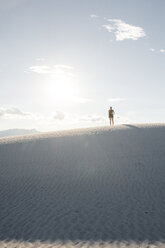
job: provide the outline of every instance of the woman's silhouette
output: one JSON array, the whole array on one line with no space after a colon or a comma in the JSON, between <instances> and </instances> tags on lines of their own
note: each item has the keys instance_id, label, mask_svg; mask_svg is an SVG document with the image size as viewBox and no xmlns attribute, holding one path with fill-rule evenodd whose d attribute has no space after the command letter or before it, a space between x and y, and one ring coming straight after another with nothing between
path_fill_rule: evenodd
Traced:
<instances>
[{"instance_id":1,"label":"woman's silhouette","mask_svg":"<svg viewBox=\"0 0 165 248\"><path fill-rule=\"evenodd\" d=\"M114 113L115 113L113 109L112 108L111 106L108 112L110 121L110 125L114 125Z\"/></svg>"}]
</instances>

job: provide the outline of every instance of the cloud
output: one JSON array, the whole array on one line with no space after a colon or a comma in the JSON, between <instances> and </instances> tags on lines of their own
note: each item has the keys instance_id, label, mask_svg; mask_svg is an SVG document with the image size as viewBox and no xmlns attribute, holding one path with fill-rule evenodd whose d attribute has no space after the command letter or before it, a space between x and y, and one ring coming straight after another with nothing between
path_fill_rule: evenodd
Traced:
<instances>
[{"instance_id":1,"label":"cloud","mask_svg":"<svg viewBox=\"0 0 165 248\"><path fill-rule=\"evenodd\" d=\"M1 118L10 119L18 118L25 119L34 119L38 118L37 115L35 115L29 112L25 112L21 110L20 109L15 107L7 108L2 108L1 106L0 111L0 116Z\"/></svg>"},{"instance_id":2,"label":"cloud","mask_svg":"<svg viewBox=\"0 0 165 248\"><path fill-rule=\"evenodd\" d=\"M123 98L110 98L106 100L109 102L120 102L126 100Z\"/></svg>"},{"instance_id":3,"label":"cloud","mask_svg":"<svg viewBox=\"0 0 165 248\"><path fill-rule=\"evenodd\" d=\"M108 19L106 20L110 23L103 25L103 28L107 30L109 32L111 32L115 34L115 37L117 41L122 41L126 39L137 40L142 37L146 36L146 35L142 27L135 26L128 24L123 21L119 19Z\"/></svg>"},{"instance_id":4,"label":"cloud","mask_svg":"<svg viewBox=\"0 0 165 248\"><path fill-rule=\"evenodd\" d=\"M21 111L20 109L12 107L13 108L0 108L0 116L9 115L17 115L24 116L29 115L29 113Z\"/></svg>"},{"instance_id":5,"label":"cloud","mask_svg":"<svg viewBox=\"0 0 165 248\"><path fill-rule=\"evenodd\" d=\"M25 72L32 72L40 74L49 74L56 75L63 74L63 73L67 74L71 76L72 74L71 72L74 68L70 66L66 65L55 65L51 66L45 65L37 65L29 67L28 71Z\"/></svg>"},{"instance_id":6,"label":"cloud","mask_svg":"<svg viewBox=\"0 0 165 248\"><path fill-rule=\"evenodd\" d=\"M5 114L14 115L26 116L30 114L29 113L21 111L20 109L16 108L10 108L12 109L7 109L5 110Z\"/></svg>"},{"instance_id":7,"label":"cloud","mask_svg":"<svg viewBox=\"0 0 165 248\"><path fill-rule=\"evenodd\" d=\"M57 120L61 121L65 119L65 113L60 111L55 111L57 112L53 113L53 120Z\"/></svg>"},{"instance_id":8,"label":"cloud","mask_svg":"<svg viewBox=\"0 0 165 248\"><path fill-rule=\"evenodd\" d=\"M32 72L34 72L40 74L49 74L50 72L50 68L48 66L44 65L41 65L37 66L33 66L29 67L29 71Z\"/></svg>"},{"instance_id":9,"label":"cloud","mask_svg":"<svg viewBox=\"0 0 165 248\"><path fill-rule=\"evenodd\" d=\"M95 14L91 14L90 17L93 18L97 18L100 17Z\"/></svg>"},{"instance_id":10,"label":"cloud","mask_svg":"<svg viewBox=\"0 0 165 248\"><path fill-rule=\"evenodd\" d=\"M161 49L159 50L158 51L158 52L165 53L165 49ZM150 51L155 52L156 50L154 48L150 48Z\"/></svg>"}]
</instances>

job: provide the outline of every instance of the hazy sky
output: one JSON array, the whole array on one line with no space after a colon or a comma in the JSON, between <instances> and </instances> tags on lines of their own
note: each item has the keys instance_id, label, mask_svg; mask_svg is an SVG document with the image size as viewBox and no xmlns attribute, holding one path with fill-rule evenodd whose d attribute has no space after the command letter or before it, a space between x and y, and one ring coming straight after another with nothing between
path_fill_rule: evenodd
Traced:
<instances>
[{"instance_id":1,"label":"hazy sky","mask_svg":"<svg viewBox=\"0 0 165 248\"><path fill-rule=\"evenodd\" d=\"M110 125L106 114L110 106L114 106L116 123L131 123L164 122L165 114L165 100L164 96L165 88L165 35L164 31L165 23L165 0L159 0L28 0L0 0L0 31L1 35L0 46L0 130L11 128L36 128L41 131L103 125Z\"/></svg>"}]
</instances>

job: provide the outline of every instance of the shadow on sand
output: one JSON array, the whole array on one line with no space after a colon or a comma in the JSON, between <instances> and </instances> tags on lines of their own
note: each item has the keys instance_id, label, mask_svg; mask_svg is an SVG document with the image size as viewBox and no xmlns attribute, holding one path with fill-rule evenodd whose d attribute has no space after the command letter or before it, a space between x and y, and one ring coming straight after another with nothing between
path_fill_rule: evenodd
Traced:
<instances>
[{"instance_id":1,"label":"shadow on sand","mask_svg":"<svg viewBox=\"0 0 165 248\"><path fill-rule=\"evenodd\" d=\"M139 129L139 127L133 125L127 124L125 124L123 125L131 128Z\"/></svg>"}]
</instances>

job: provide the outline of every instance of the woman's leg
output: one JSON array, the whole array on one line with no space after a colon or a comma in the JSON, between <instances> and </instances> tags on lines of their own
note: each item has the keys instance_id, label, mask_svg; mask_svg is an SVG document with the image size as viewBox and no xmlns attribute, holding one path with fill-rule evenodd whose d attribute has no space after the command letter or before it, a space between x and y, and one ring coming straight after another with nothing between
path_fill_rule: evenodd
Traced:
<instances>
[{"instance_id":1,"label":"woman's leg","mask_svg":"<svg viewBox=\"0 0 165 248\"><path fill-rule=\"evenodd\" d=\"M114 116L112 119L112 123L114 126Z\"/></svg>"}]
</instances>

